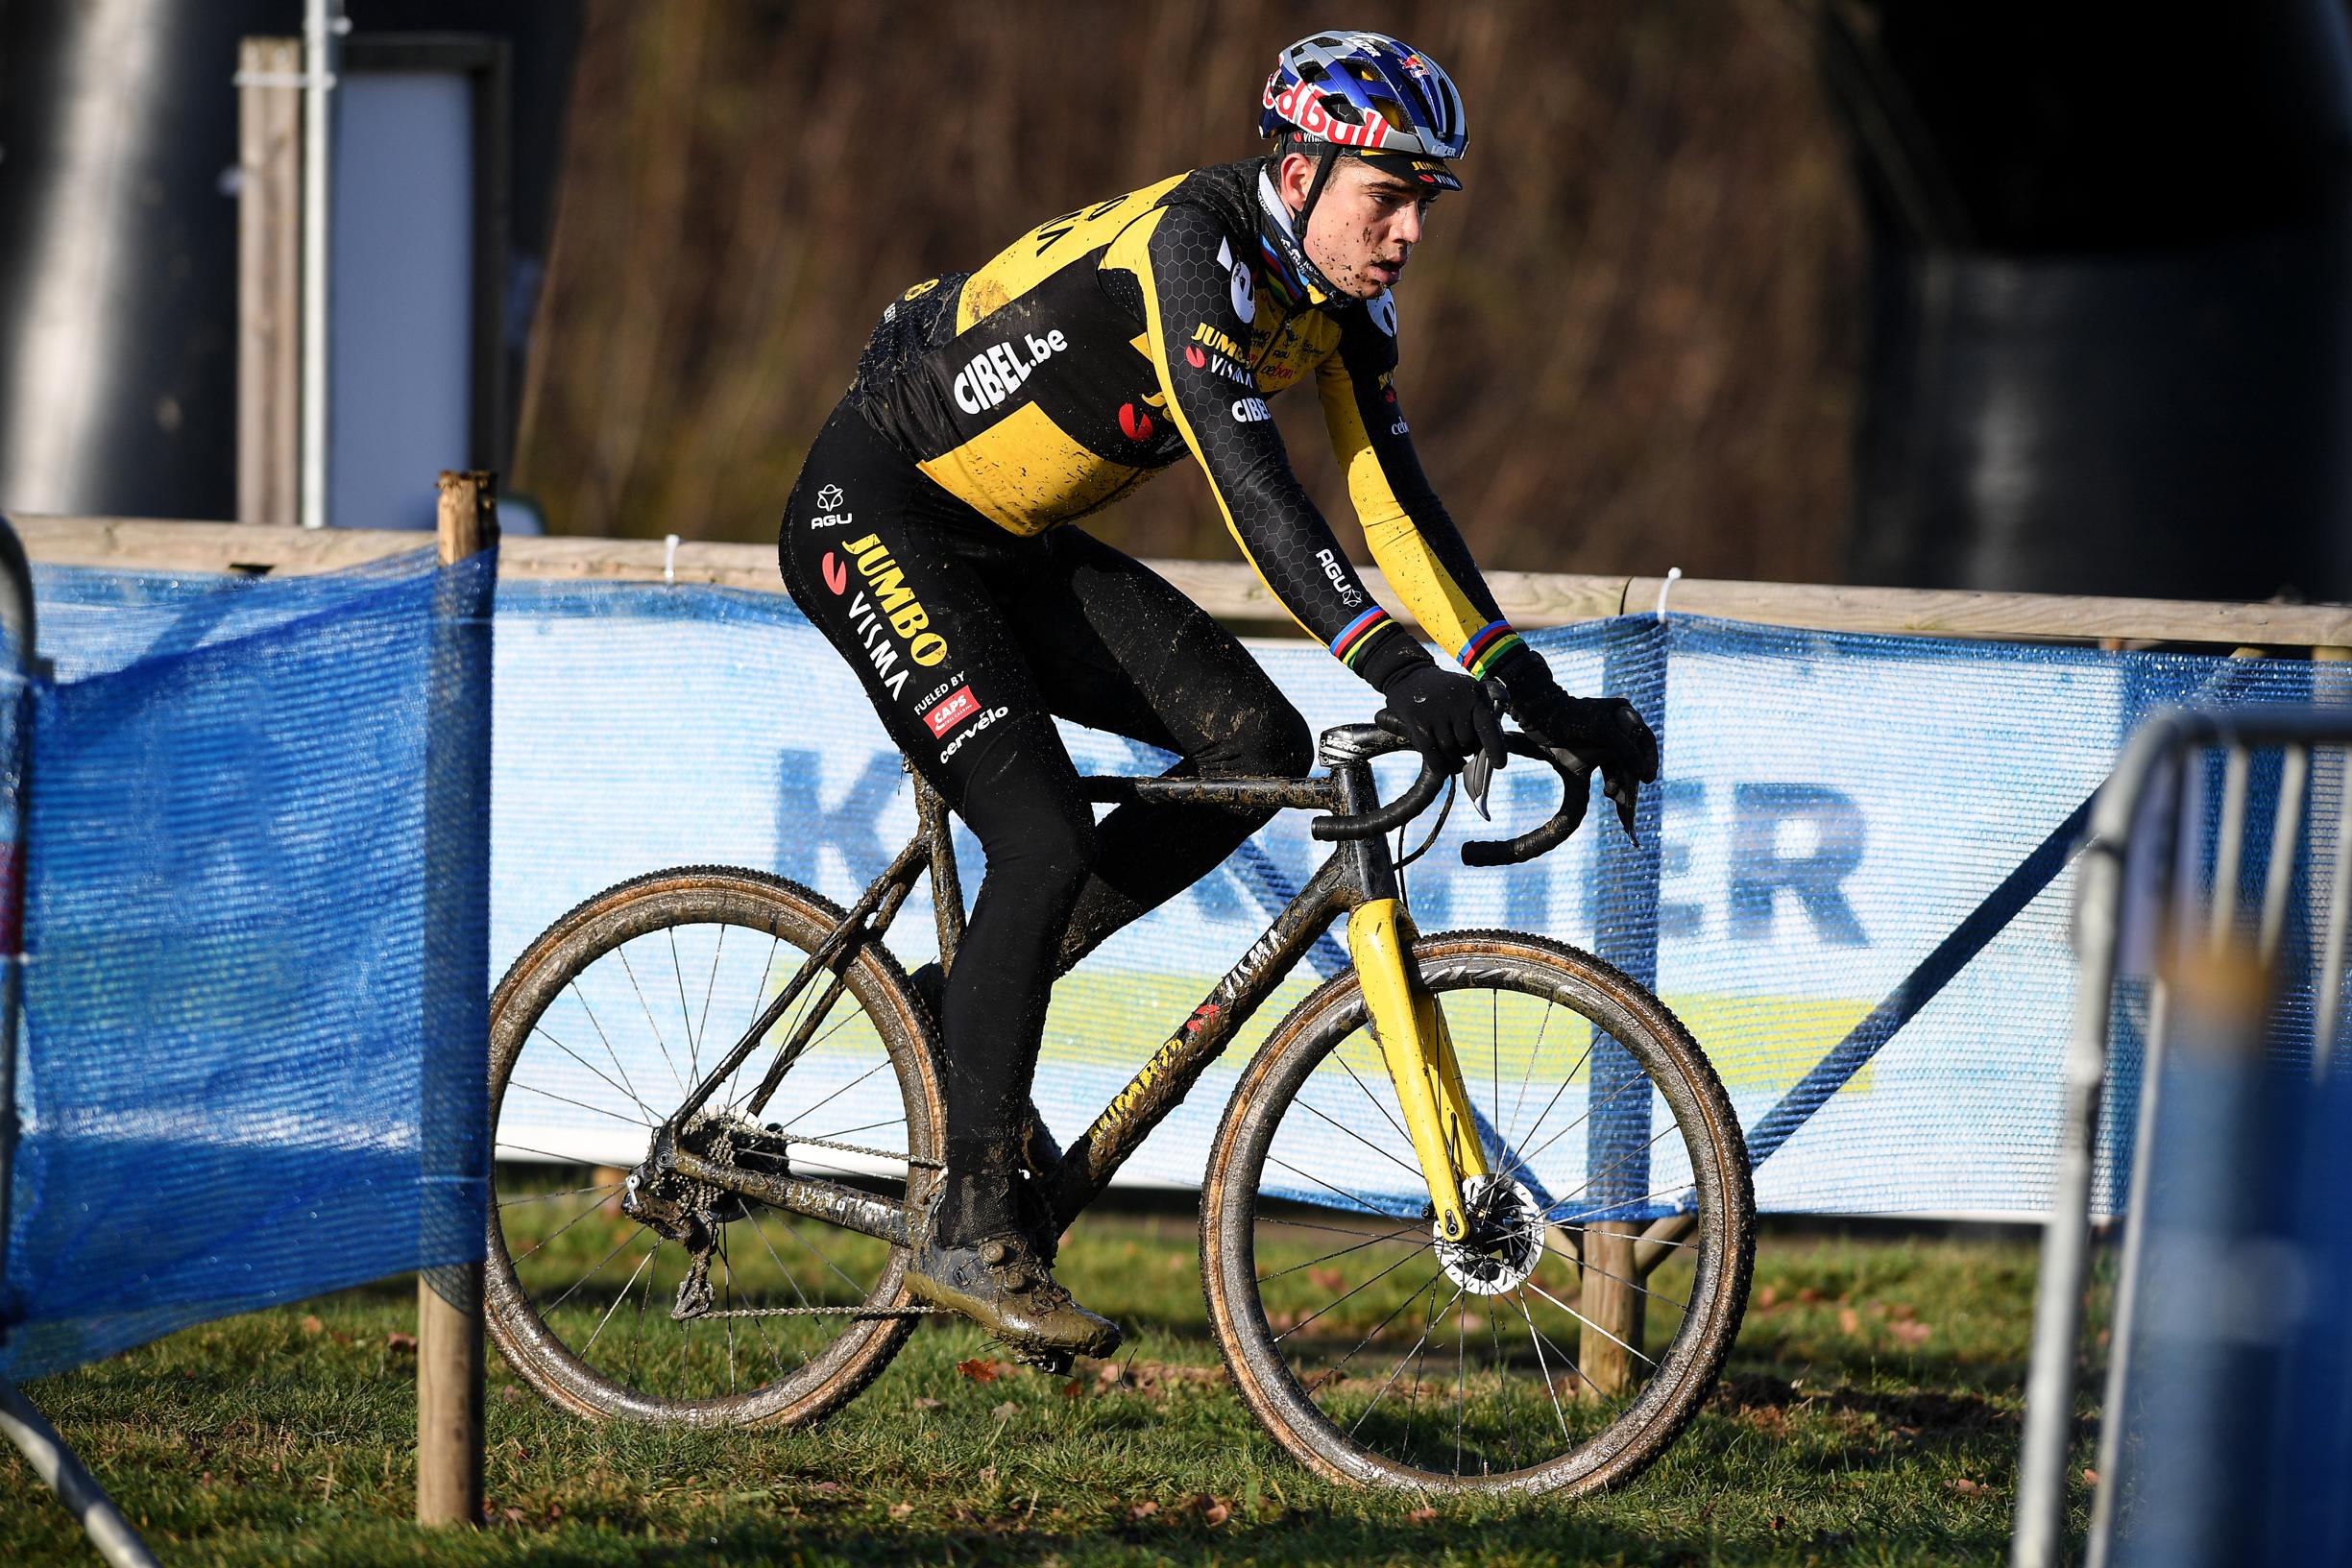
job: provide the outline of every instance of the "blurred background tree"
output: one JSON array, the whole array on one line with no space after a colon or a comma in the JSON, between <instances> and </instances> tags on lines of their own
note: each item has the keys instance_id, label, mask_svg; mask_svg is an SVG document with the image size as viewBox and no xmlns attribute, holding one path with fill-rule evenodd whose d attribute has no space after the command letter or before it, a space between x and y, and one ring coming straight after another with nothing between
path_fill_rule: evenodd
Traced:
<instances>
[{"instance_id":1,"label":"blurred background tree","mask_svg":"<svg viewBox=\"0 0 2352 1568\"><path fill-rule=\"evenodd\" d=\"M541 498L553 532L767 540L809 442L841 391L880 308L912 280L975 266L1039 219L1192 166L1253 156L1257 87L1281 45L1331 20L1331 5L1149 0L1113 8L1074 0L812 6L750 0L590 1L580 40L552 246L522 396L514 484ZM1465 92L1473 127L1464 192L1443 201L1400 296L1403 395L1429 473L1482 561L1494 567L1834 581L1844 576L1864 239L1844 138L1818 84L1811 9L1779 0L1505 0L1470 5L1358 0L1346 21L1403 36L1442 60ZM1084 526L1138 555L1231 555L1200 474L1187 463ZM1335 520L1350 517L1311 395L1274 405L1299 472Z\"/></svg>"}]
</instances>

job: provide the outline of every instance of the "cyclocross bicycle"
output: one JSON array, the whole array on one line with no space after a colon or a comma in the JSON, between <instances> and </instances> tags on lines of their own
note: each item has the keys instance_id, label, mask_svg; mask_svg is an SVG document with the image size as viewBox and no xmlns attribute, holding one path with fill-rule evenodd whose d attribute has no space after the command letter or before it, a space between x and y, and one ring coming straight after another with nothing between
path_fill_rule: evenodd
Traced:
<instances>
[{"instance_id":1,"label":"cyclocross bicycle","mask_svg":"<svg viewBox=\"0 0 2352 1568\"><path fill-rule=\"evenodd\" d=\"M1446 782L1427 767L1403 795L1381 805L1370 763L1404 744L1375 725L1325 731L1320 779L1091 778L1088 797L1319 808L1313 834L1337 846L1259 939L1064 1153L1033 1124L1027 1157L1060 1227L1081 1213L1331 925L1345 915L1349 966L1288 1011L1241 1072L1205 1163L1199 1254L1210 1318L1233 1384L1277 1443L1333 1480L1446 1491L1593 1491L1635 1476L1672 1441L1711 1389L1742 1317L1752 1266L1753 1196L1742 1133L1712 1068L1678 1020L1647 990L1594 956L1540 936L1495 930L1417 933L1386 834L1429 807ZM916 834L847 911L808 888L757 871L692 866L621 882L557 920L512 966L492 999L490 1093L497 1151L486 1277L491 1332L522 1377L562 1407L592 1417L706 1426L806 1423L842 1406L879 1375L923 1312L904 1288L909 1220L935 1189L944 1139L935 1025L882 938L921 875L930 874L941 959L954 963L963 907L945 807L918 778ZM1584 814L1588 765L1515 734L1511 750L1552 765L1565 787L1559 811L1519 838L1463 846L1473 866L1530 860L1564 840Z\"/></svg>"}]
</instances>

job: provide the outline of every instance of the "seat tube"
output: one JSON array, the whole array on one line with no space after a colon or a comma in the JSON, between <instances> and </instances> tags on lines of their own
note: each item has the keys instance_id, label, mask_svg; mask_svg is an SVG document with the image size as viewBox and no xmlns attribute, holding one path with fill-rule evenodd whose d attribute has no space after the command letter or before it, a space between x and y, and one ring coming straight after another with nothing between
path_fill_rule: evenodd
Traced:
<instances>
[{"instance_id":1,"label":"seat tube","mask_svg":"<svg viewBox=\"0 0 2352 1568\"><path fill-rule=\"evenodd\" d=\"M1461 1183L1488 1170L1449 1034L1435 998L1420 985L1410 955L1417 930L1398 895L1393 863L1384 840L1370 839L1355 845L1361 900L1348 913L1348 951L1365 995L1374 1040L1379 1046L1443 1237L1459 1242L1468 1233ZM1369 767L1360 763L1333 771L1340 780L1343 810L1363 810L1370 798Z\"/></svg>"}]
</instances>

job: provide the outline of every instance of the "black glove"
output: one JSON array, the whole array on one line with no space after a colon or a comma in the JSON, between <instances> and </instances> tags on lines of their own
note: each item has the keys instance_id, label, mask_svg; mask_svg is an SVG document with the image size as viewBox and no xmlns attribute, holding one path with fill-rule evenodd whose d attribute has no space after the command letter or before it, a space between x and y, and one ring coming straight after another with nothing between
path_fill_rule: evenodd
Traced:
<instances>
[{"instance_id":1,"label":"black glove","mask_svg":"<svg viewBox=\"0 0 2352 1568\"><path fill-rule=\"evenodd\" d=\"M1579 698L1563 691L1540 656L1523 646L1513 650L1495 670L1510 693L1513 712L1523 729L1549 745L1574 750L1593 762L1607 778L1644 784L1656 781L1660 756L1655 736L1637 711L1623 698Z\"/></svg>"},{"instance_id":2,"label":"black glove","mask_svg":"<svg viewBox=\"0 0 2352 1568\"><path fill-rule=\"evenodd\" d=\"M1634 832L1638 785L1657 779L1660 756L1655 736L1637 711L1622 698L1585 699L1568 695L1559 686L1540 655L1523 646L1511 651L1495 667L1511 696L1512 711L1523 729L1548 745L1568 749L1590 760L1603 776L1604 794L1617 807L1619 817L1630 836Z\"/></svg>"},{"instance_id":3,"label":"black glove","mask_svg":"<svg viewBox=\"0 0 2352 1568\"><path fill-rule=\"evenodd\" d=\"M1491 766L1501 767L1507 759L1502 728L1492 703L1477 681L1424 661L1411 663L1390 676L1381 688L1388 712L1397 720L1407 738L1431 765L1449 777L1459 772L1465 758L1483 752Z\"/></svg>"}]
</instances>

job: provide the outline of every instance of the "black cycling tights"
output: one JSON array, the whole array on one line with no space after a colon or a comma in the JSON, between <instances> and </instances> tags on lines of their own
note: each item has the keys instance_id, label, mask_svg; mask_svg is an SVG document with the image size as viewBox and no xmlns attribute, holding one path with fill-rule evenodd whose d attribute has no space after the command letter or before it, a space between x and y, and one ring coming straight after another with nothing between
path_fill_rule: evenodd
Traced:
<instances>
[{"instance_id":1,"label":"black cycling tights","mask_svg":"<svg viewBox=\"0 0 2352 1568\"><path fill-rule=\"evenodd\" d=\"M1051 714L1178 753L1177 775L1301 775L1312 759L1306 724L1235 638L1172 586L1132 559L1071 527L1023 539L952 498L845 404L816 439L788 504L780 538L781 568L792 598L855 669L892 738L980 838L986 872L946 986L944 1007L949 1187L941 1238L965 1242L1010 1226L1008 1183L969 1173L1000 1170L1025 1116L1052 979L1108 935L1213 870L1271 813L1222 807L1129 803L1096 824Z\"/></svg>"}]
</instances>

